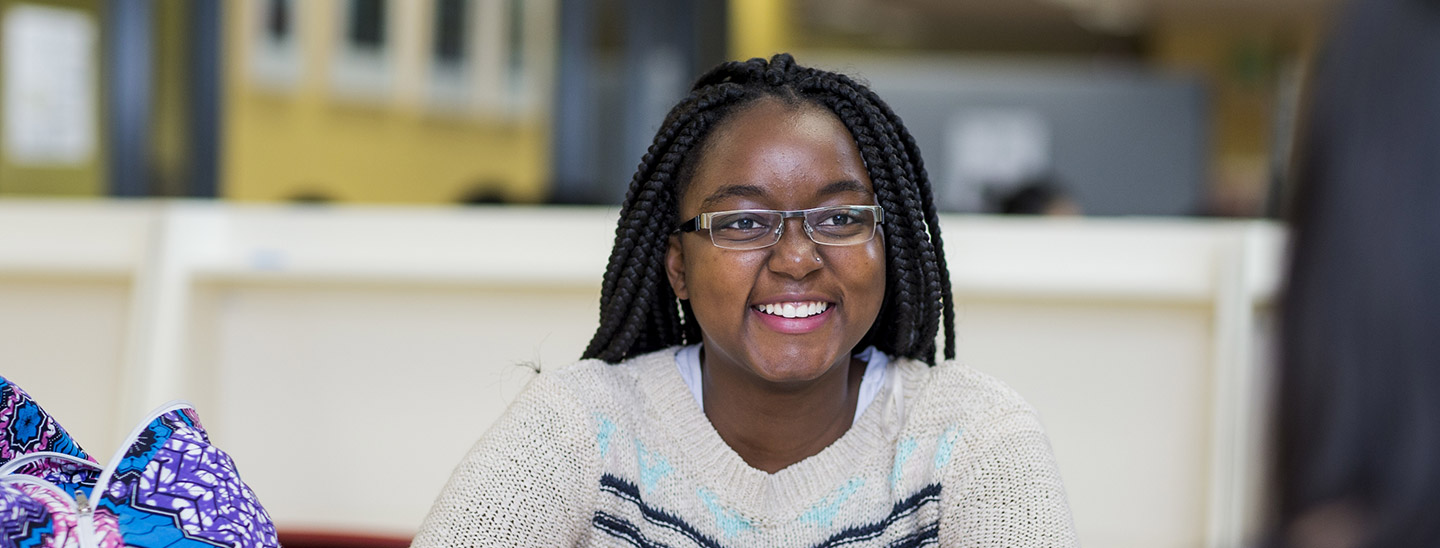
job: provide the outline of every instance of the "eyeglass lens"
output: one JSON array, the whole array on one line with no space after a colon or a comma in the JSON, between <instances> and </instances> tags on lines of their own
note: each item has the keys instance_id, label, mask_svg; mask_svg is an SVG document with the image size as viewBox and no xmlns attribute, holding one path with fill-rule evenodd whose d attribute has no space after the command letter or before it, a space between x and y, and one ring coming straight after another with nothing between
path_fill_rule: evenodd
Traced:
<instances>
[{"instance_id":1,"label":"eyeglass lens","mask_svg":"<svg viewBox=\"0 0 1440 548\"><path fill-rule=\"evenodd\" d=\"M749 210L747 211L721 212L713 215L710 220L710 233L715 246L731 249L756 249L770 246L778 242L783 234L785 213L779 211ZM877 221L874 209L843 206L806 210L803 216L806 232L815 243L825 245L854 245L866 242L873 238Z\"/></svg>"}]
</instances>

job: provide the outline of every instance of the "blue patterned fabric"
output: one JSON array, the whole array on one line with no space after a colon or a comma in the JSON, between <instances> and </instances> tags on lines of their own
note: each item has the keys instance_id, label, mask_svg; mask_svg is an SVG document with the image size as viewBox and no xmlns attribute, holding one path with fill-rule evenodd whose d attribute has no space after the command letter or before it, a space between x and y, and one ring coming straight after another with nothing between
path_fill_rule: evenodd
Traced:
<instances>
[{"instance_id":1,"label":"blue patterned fabric","mask_svg":"<svg viewBox=\"0 0 1440 548\"><path fill-rule=\"evenodd\" d=\"M93 460L74 441L66 431L24 391L0 376L0 439L0 466L20 455L45 451L62 453L82 459Z\"/></svg>"},{"instance_id":2,"label":"blue patterned fabric","mask_svg":"<svg viewBox=\"0 0 1440 548\"><path fill-rule=\"evenodd\" d=\"M103 470L34 400L12 383L0 377L0 472L0 543L0 548L63 547L99 548L278 547L274 524L239 474L230 456L213 446L193 407L180 402L162 407L125 444L123 454Z\"/></svg>"}]
</instances>

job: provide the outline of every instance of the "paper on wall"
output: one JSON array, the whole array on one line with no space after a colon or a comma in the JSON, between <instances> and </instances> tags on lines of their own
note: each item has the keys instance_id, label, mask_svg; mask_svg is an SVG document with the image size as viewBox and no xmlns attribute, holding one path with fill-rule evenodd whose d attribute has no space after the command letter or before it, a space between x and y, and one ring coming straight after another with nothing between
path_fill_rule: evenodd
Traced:
<instances>
[{"instance_id":1,"label":"paper on wall","mask_svg":"<svg viewBox=\"0 0 1440 548\"><path fill-rule=\"evenodd\" d=\"M942 189L940 198L942 208L957 211L975 212L983 209L986 187L1008 187L1032 177L1043 176L1052 168L1050 123L1040 112L1022 108L978 108L964 110L951 118L948 129L945 180L937 182L936 187Z\"/></svg>"},{"instance_id":2,"label":"paper on wall","mask_svg":"<svg viewBox=\"0 0 1440 548\"><path fill-rule=\"evenodd\" d=\"M3 90L3 154L9 162L18 165L64 166L82 165L91 161L97 142L96 100L95 21L84 11L32 5L15 5L4 12L0 30L0 50L3 54Z\"/></svg>"}]
</instances>

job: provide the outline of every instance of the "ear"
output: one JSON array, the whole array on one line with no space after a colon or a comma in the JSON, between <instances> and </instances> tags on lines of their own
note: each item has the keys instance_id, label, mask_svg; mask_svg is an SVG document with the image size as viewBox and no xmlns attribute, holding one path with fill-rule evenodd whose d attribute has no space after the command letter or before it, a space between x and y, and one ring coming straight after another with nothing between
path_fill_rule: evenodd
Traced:
<instances>
[{"instance_id":1,"label":"ear","mask_svg":"<svg viewBox=\"0 0 1440 548\"><path fill-rule=\"evenodd\" d=\"M680 300L688 300L688 292L685 281L685 271L683 250L680 241L680 234L674 234L669 237L665 263L667 276L673 291Z\"/></svg>"}]
</instances>

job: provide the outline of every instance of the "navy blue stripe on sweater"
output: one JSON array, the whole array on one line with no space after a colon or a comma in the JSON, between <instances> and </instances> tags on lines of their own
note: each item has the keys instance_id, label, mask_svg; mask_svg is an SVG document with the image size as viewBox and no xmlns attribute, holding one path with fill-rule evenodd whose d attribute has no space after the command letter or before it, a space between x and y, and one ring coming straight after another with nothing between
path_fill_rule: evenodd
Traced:
<instances>
[{"instance_id":1,"label":"navy blue stripe on sweater","mask_svg":"<svg viewBox=\"0 0 1440 548\"><path fill-rule=\"evenodd\" d=\"M599 529L638 548L670 548L666 545L652 541L645 537L643 533L634 525L622 518L608 514L602 511L597 511L592 519L592 524Z\"/></svg>"},{"instance_id":2,"label":"navy blue stripe on sweater","mask_svg":"<svg viewBox=\"0 0 1440 548\"><path fill-rule=\"evenodd\" d=\"M611 493L636 505L647 522L679 533L699 546L706 548L723 548L718 542L704 535L682 519L667 512L651 507L641 499L638 487L634 484L609 474L603 474L600 481L602 491ZM598 521L601 513L597 512L596 518L591 520L597 527L613 535L617 535L609 529L602 527ZM625 526L638 532L638 528L628 522L624 522ZM624 519L605 514L612 518L624 521Z\"/></svg>"},{"instance_id":3,"label":"navy blue stripe on sweater","mask_svg":"<svg viewBox=\"0 0 1440 548\"><path fill-rule=\"evenodd\" d=\"M927 503L940 501L941 484L930 484L901 502L895 503L890 514L879 522L851 528L841 531L820 544L815 545L815 548L832 548L876 538L897 521L916 512ZM897 541L891 546L923 546L927 541L922 537L928 534L931 538L938 539L938 521L920 529L920 530ZM910 538L918 539L912 544L904 544Z\"/></svg>"},{"instance_id":4,"label":"navy blue stripe on sweater","mask_svg":"<svg viewBox=\"0 0 1440 548\"><path fill-rule=\"evenodd\" d=\"M938 537L939 523L935 522L913 533L895 541L888 545L888 548L918 548L931 545L938 544Z\"/></svg>"},{"instance_id":5,"label":"navy blue stripe on sweater","mask_svg":"<svg viewBox=\"0 0 1440 548\"><path fill-rule=\"evenodd\" d=\"M665 511L651 507L642 500L638 487L634 484L609 474L603 474L600 482L602 491L610 493L635 505L648 523L677 532L703 548L724 548L718 542L704 535L682 519ZM931 484L905 499L894 504L888 516L878 522L846 529L834 535L813 548L834 548L878 538L894 523L913 514L926 504L940 501L941 484ZM621 517L598 510L591 521L597 529L639 548L661 548L665 546L645 537L636 525ZM893 548L916 548L937 544L939 523L934 522L889 544Z\"/></svg>"}]
</instances>

